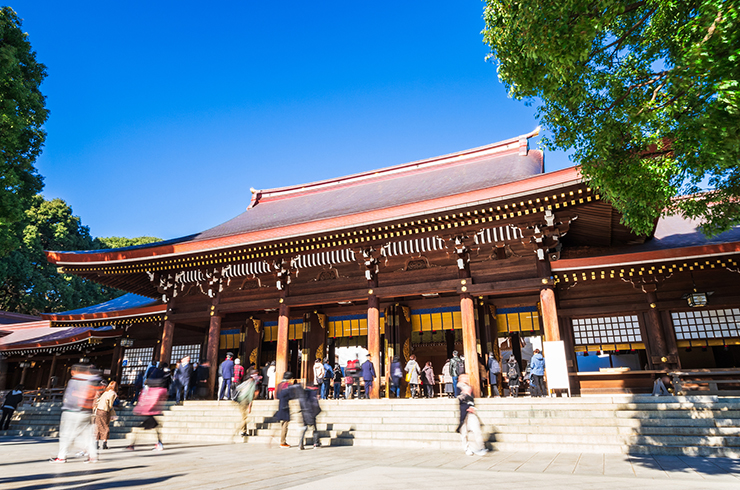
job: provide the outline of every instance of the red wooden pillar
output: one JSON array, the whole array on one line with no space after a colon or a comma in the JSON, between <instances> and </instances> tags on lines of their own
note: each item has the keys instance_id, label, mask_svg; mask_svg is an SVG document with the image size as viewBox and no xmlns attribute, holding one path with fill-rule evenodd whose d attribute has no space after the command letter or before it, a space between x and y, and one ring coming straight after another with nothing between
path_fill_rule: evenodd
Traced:
<instances>
[{"instance_id":1,"label":"red wooden pillar","mask_svg":"<svg viewBox=\"0 0 740 490\"><path fill-rule=\"evenodd\" d=\"M461 299L461 317L462 323L463 345L465 360L465 371L469 378L469 382L473 390L473 396L477 398L481 396L480 389L480 375L477 351L476 327L475 323L474 300L470 294L464 293L460 295Z\"/></svg>"},{"instance_id":2,"label":"red wooden pillar","mask_svg":"<svg viewBox=\"0 0 740 490\"><path fill-rule=\"evenodd\" d=\"M284 374L288 369L288 361L289 349L288 340L290 307L283 302L281 302L279 311L278 326L277 351L276 354L276 383L281 383Z\"/></svg>"},{"instance_id":3,"label":"red wooden pillar","mask_svg":"<svg viewBox=\"0 0 740 490\"><path fill-rule=\"evenodd\" d=\"M557 309L554 291L550 288L545 288L540 291L540 303L542 312L543 322L545 341L557 341L561 340L558 320Z\"/></svg>"},{"instance_id":4,"label":"red wooden pillar","mask_svg":"<svg viewBox=\"0 0 740 490\"><path fill-rule=\"evenodd\" d=\"M208 335L207 352L207 361L209 364L209 374L207 388L207 397L214 396L216 386L217 372L219 363L218 354L220 341L221 323L221 317L212 310L211 313Z\"/></svg>"},{"instance_id":5,"label":"red wooden pillar","mask_svg":"<svg viewBox=\"0 0 740 490\"><path fill-rule=\"evenodd\" d=\"M174 322L170 320L165 320L164 325L160 347L160 362L170 363L171 359L172 348L174 332Z\"/></svg>"},{"instance_id":6,"label":"red wooden pillar","mask_svg":"<svg viewBox=\"0 0 740 490\"><path fill-rule=\"evenodd\" d=\"M377 378L373 384L373 388L370 397L374 399L379 398L380 380L380 328L379 305L379 300L376 295L370 294L368 300L368 350L370 355L370 359L374 367Z\"/></svg>"}]
</instances>

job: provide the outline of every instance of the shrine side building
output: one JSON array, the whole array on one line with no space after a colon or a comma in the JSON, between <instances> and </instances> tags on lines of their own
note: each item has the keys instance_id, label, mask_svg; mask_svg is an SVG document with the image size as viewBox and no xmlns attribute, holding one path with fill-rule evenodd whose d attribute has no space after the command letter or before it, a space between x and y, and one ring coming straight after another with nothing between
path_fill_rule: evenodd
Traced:
<instances>
[{"instance_id":1,"label":"shrine side building","mask_svg":"<svg viewBox=\"0 0 740 490\"><path fill-rule=\"evenodd\" d=\"M151 360L176 362L185 354L210 365L210 389L216 384L216 367L227 351L234 352L245 364L275 361L279 377L288 369L310 384L315 358L341 358L366 350L381 377L389 374L390 360L397 355L403 364L414 353L422 365L431 360L437 375L454 349L462 353L475 390L480 394L479 369L491 353L500 360L513 355L524 369L533 351L547 341L563 341L572 393L644 392L657 372L669 370L727 368L740 366L740 228L708 240L692 223L676 216L660 219L649 236L638 236L620 223L620 216L582 177L577 166L545 174L543 151L529 149L530 134L466 151L329 180L269 190L252 190L248 209L234 219L198 234L148 245L103 251L47 252L48 260L66 272L132 293L112 302L81 310L42 316L51 328L66 327L66 331L109 329L105 338L85 351L125 385ZM64 368L45 360L59 354L39 343L0 341L12 376L31 354L38 361L42 380ZM372 397L388 396L386 389L376 382Z\"/></svg>"}]
</instances>

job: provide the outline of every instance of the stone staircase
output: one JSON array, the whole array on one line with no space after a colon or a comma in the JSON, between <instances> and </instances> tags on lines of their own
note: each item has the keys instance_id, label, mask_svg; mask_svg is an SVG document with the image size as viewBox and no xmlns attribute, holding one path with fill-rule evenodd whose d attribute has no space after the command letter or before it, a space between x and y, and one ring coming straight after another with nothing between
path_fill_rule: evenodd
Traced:
<instances>
[{"instance_id":1,"label":"stone staircase","mask_svg":"<svg viewBox=\"0 0 740 490\"><path fill-rule=\"evenodd\" d=\"M528 398L478 399L476 404L489 448L502 451L532 451L740 457L740 398L719 398L715 396L675 397L654 398L649 396L601 396L599 397L534 399ZM421 400L330 400L321 402L322 411L317 420L321 443L325 445L340 445L460 449L460 436L454 432L458 418L458 402L449 399ZM241 413L234 402L190 401L180 406L169 404L161 419L163 442L278 444L280 428L273 416L277 408L277 401L255 401L249 423L249 436L242 438L237 433ZM48 404L24 409L15 415L23 422L13 422L8 435L57 436L60 413L60 406ZM134 428L142 418L132 415L130 406L124 404L116 410L120 418L111 425L111 438L137 438L137 443L152 443L156 440L153 432ZM296 446L301 425L297 402L292 402L294 416L289 429L288 442Z\"/></svg>"}]
</instances>

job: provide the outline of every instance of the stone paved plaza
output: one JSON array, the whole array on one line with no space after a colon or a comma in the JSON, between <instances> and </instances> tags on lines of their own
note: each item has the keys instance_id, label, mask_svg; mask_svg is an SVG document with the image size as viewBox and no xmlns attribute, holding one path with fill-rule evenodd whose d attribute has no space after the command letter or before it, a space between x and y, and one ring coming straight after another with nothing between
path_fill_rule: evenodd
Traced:
<instances>
[{"instance_id":1,"label":"stone paved plaza","mask_svg":"<svg viewBox=\"0 0 740 490\"><path fill-rule=\"evenodd\" d=\"M349 488L386 490L442 488L477 489L506 488L589 489L740 489L740 459L594 454L493 452L482 457L468 456L456 451L393 448L331 447L299 451L297 447L286 449L273 445L200 445L168 444L163 452L153 452L150 445L138 447L134 452L124 450L125 441L113 441L111 449L102 452L100 463L86 465L81 458L70 458L66 464L50 464L47 459L55 455L58 445L54 439L0 438L0 488L19 490L61 489L70 490L124 488L224 489L228 488L345 490Z\"/></svg>"}]
</instances>

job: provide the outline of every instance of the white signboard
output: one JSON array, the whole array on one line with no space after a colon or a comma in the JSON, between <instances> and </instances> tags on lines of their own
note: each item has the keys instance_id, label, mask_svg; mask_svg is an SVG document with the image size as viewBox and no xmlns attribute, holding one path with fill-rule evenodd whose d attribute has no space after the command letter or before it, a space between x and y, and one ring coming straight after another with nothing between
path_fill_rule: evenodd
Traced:
<instances>
[{"instance_id":1,"label":"white signboard","mask_svg":"<svg viewBox=\"0 0 740 490\"><path fill-rule=\"evenodd\" d=\"M547 384L550 391L558 389L563 390L568 390L568 396L570 396L570 385L565 353L564 341L546 341L542 343L546 364L546 368Z\"/></svg>"}]
</instances>

